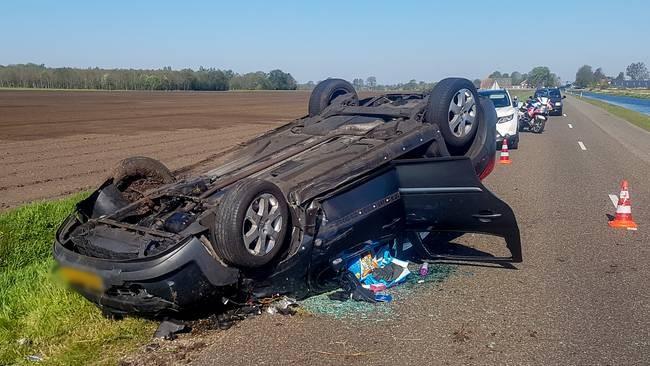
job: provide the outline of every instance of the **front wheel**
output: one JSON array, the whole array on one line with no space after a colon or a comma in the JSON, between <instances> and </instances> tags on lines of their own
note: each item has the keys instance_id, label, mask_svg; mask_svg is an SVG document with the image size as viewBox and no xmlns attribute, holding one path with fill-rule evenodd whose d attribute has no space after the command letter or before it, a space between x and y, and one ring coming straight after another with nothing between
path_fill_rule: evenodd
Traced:
<instances>
[{"instance_id":1,"label":"front wheel","mask_svg":"<svg viewBox=\"0 0 650 366\"><path fill-rule=\"evenodd\" d=\"M546 120L538 120L533 127L532 130L535 133L540 134L544 131Z\"/></svg>"},{"instance_id":2,"label":"front wheel","mask_svg":"<svg viewBox=\"0 0 650 366\"><path fill-rule=\"evenodd\" d=\"M224 194L215 214L215 221L211 228L211 236L213 247L217 253L226 263L247 268L255 268L263 266L271 262L278 254L283 247L289 222L289 215L288 206L281 190L275 185L267 181L256 179L245 179L238 183Z\"/></svg>"}]
</instances>

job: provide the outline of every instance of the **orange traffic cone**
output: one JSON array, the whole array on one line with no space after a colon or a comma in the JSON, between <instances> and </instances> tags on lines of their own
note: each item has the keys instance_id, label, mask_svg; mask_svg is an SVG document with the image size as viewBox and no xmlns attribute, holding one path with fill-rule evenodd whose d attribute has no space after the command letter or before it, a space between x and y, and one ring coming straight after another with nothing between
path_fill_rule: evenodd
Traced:
<instances>
[{"instance_id":1,"label":"orange traffic cone","mask_svg":"<svg viewBox=\"0 0 650 366\"><path fill-rule=\"evenodd\" d=\"M504 138L500 155L499 163L502 164L510 164L512 163L509 157L509 153L508 149L507 140L508 139Z\"/></svg>"},{"instance_id":2,"label":"orange traffic cone","mask_svg":"<svg viewBox=\"0 0 650 366\"><path fill-rule=\"evenodd\" d=\"M615 228L625 228L629 230L637 230L637 225L634 221L631 214L631 207L627 181L623 180L621 184L621 188L618 201L615 218L608 223L610 227Z\"/></svg>"}]
</instances>

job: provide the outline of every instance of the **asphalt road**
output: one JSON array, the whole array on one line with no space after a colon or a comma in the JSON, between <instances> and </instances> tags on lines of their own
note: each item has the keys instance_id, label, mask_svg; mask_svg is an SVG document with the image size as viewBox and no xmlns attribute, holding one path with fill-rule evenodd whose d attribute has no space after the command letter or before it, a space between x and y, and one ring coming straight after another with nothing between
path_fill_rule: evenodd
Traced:
<instances>
[{"instance_id":1,"label":"asphalt road","mask_svg":"<svg viewBox=\"0 0 650 366\"><path fill-rule=\"evenodd\" d=\"M476 364L545 365L650 365L650 134L583 102L571 98L566 101L565 117L552 117L543 135L522 134L520 149L511 152L512 166L498 166L485 184L512 206L518 218L524 247L524 262L515 269L464 267L443 283L395 301L390 319L379 322L368 320L338 320L323 316L302 316L288 317L265 315L249 319L228 330L199 335L200 343L183 356L183 360L201 364L252 365L298 364L459 365ZM640 229L635 232L609 229L607 215L616 212L607 194L617 193L621 179L629 180L633 215ZM173 357L156 357L158 363L175 362ZM193 342L191 336L182 341Z\"/></svg>"}]
</instances>

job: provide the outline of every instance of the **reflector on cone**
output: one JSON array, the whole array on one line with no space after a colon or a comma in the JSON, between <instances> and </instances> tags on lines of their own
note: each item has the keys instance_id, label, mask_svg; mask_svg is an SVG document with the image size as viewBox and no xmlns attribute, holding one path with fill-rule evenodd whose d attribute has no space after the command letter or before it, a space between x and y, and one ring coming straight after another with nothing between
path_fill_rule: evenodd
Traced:
<instances>
[{"instance_id":1,"label":"reflector on cone","mask_svg":"<svg viewBox=\"0 0 650 366\"><path fill-rule=\"evenodd\" d=\"M610 227L615 228L624 228L630 230L637 230L637 225L634 221L631 214L631 206L629 193L628 188L628 182L624 179L621 183L621 188L618 201L615 218L608 223Z\"/></svg>"}]
</instances>

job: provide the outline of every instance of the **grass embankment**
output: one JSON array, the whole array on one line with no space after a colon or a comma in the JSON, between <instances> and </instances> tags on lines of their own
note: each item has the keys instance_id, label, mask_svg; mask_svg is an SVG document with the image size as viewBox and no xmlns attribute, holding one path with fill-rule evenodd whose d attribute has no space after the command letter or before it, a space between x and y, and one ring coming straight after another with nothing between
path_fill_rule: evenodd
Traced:
<instances>
[{"instance_id":1,"label":"grass embankment","mask_svg":"<svg viewBox=\"0 0 650 366\"><path fill-rule=\"evenodd\" d=\"M29 363L27 355L37 355L43 358L45 364L114 364L117 358L147 340L156 326L151 322L138 319L126 319L122 321L112 321L104 318L96 307L77 294L69 290L53 276L54 261L51 252L53 238L57 227L72 210L76 202L83 198L85 194L78 194L62 200L35 203L0 214L0 365Z\"/></svg>"},{"instance_id":2,"label":"grass embankment","mask_svg":"<svg viewBox=\"0 0 650 366\"><path fill-rule=\"evenodd\" d=\"M601 101L590 98L582 97L573 95L575 97L583 101L599 107L614 115L619 117L650 132L650 116L625 108Z\"/></svg>"},{"instance_id":3,"label":"grass embankment","mask_svg":"<svg viewBox=\"0 0 650 366\"><path fill-rule=\"evenodd\" d=\"M591 92L616 96L621 96L637 98L644 99L650 99L650 89L587 89Z\"/></svg>"}]
</instances>

